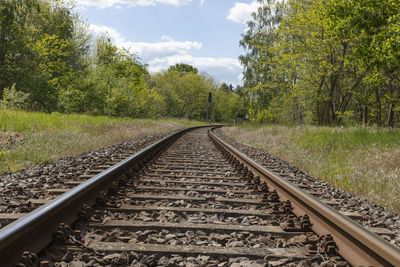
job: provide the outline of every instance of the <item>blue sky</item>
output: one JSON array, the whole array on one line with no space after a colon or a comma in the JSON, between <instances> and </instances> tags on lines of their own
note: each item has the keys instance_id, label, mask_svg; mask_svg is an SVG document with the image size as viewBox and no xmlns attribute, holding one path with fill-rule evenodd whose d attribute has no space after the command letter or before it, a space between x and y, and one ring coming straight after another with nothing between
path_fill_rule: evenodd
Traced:
<instances>
[{"instance_id":1,"label":"blue sky","mask_svg":"<svg viewBox=\"0 0 400 267\"><path fill-rule=\"evenodd\" d=\"M245 22L250 18L250 13L257 8L257 2L243 0L239 2L227 0L76 0L77 5L76 9L88 22L91 30L96 34L106 32L117 46L126 48L137 53L143 63L147 63L151 72L161 71L176 63L185 63L193 65L201 72L205 72L221 82L231 83L235 85L242 84L241 77L242 68L237 57L244 52L239 46L239 41L246 28Z\"/></svg>"}]
</instances>

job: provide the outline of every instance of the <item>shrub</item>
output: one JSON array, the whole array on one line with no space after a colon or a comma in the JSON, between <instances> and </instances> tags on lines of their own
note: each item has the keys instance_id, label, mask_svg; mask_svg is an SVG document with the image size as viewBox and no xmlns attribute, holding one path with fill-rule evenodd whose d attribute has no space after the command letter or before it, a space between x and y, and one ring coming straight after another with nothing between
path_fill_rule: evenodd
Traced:
<instances>
[{"instance_id":1,"label":"shrub","mask_svg":"<svg viewBox=\"0 0 400 267\"><path fill-rule=\"evenodd\" d=\"M12 109L27 110L28 108L28 101L29 95L30 94L19 91L16 90L15 84L14 84L9 88L5 88L3 92L2 100L0 102L0 107L8 109Z\"/></svg>"}]
</instances>

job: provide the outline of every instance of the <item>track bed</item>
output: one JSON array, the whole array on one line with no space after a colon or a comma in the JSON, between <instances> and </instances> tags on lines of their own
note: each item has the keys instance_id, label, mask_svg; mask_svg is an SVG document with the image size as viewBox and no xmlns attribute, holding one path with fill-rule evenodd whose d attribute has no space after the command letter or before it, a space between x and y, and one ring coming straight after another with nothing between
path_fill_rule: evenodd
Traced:
<instances>
[{"instance_id":1,"label":"track bed","mask_svg":"<svg viewBox=\"0 0 400 267\"><path fill-rule=\"evenodd\" d=\"M341 235L358 235L348 232L329 232L333 224L343 227L341 223L350 219L344 218L338 221L320 221L321 214L312 214L309 210L327 209L327 215L342 216L321 202L305 204L295 196L297 191L304 195L298 187L292 192L284 188L275 179L281 179L258 167L241 155L231 152L210 133L208 128L199 128L166 140L127 158L115 166L106 165L89 173L95 177L79 177L63 182L63 186L46 189L47 198L40 198L31 204L33 210L35 206L45 205L29 215L4 228L0 235L0 244L4 250L9 249L10 253L27 248L33 252L26 252L19 261L27 266L86 266L328 266L349 266L345 247L349 243L349 248L367 254L371 251L366 243L367 252L348 241L341 240ZM397 260L396 249L382 242L389 256ZM23 232L37 243L33 245L22 243L29 237L18 236ZM0 258L10 262L19 262L2 254ZM372 260L384 262L384 257ZM306 200L312 196L302 195Z\"/></svg>"}]
</instances>

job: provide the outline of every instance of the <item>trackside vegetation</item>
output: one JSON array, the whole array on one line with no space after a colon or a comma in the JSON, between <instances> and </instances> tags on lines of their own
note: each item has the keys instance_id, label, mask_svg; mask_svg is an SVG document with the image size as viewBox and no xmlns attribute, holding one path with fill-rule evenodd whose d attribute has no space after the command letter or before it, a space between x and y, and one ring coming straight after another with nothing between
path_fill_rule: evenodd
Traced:
<instances>
[{"instance_id":1,"label":"trackside vegetation","mask_svg":"<svg viewBox=\"0 0 400 267\"><path fill-rule=\"evenodd\" d=\"M321 127L306 125L297 126L249 124L244 124L239 127L223 128L224 133L235 140L268 152L306 171L312 176L323 180L336 187L366 198L391 209L400 214L400 171L399 167L400 157L400 129L392 128L366 127L359 126L343 127Z\"/></svg>"},{"instance_id":2,"label":"trackside vegetation","mask_svg":"<svg viewBox=\"0 0 400 267\"><path fill-rule=\"evenodd\" d=\"M400 0L259 0L260 6L248 23L248 29L242 36L240 44L247 52L239 58L244 68L244 84L248 110L251 119L262 122L299 123L309 123L319 125L352 125L359 124L385 126L400 126Z\"/></svg>"},{"instance_id":3,"label":"trackside vegetation","mask_svg":"<svg viewBox=\"0 0 400 267\"><path fill-rule=\"evenodd\" d=\"M84 20L73 10L73 0L1 0L0 5L0 106L4 108L43 112L80 113L92 115L103 115L116 117L147 118L171 117L198 120L204 120L209 91L214 95L209 117L214 121L233 120L240 114L244 114L244 101L226 84L221 84L206 74L199 74L195 67L179 63L160 73L150 74L146 64L141 62L137 55L127 50L116 47L107 35L101 36L93 36Z\"/></svg>"},{"instance_id":4,"label":"trackside vegetation","mask_svg":"<svg viewBox=\"0 0 400 267\"><path fill-rule=\"evenodd\" d=\"M0 5L0 93L1 107L46 112L77 113L138 118L178 117L199 120L204 120L208 93L215 95L209 117L215 121L229 121L249 115L250 120L262 122L295 123L304 123L316 125L372 125L393 127L400 125L400 2L396 0L258 0L259 7L250 20L240 42L246 53L238 58L243 66L243 86L235 87L216 81L205 73L199 74L195 67L183 63L174 65L159 73L150 73L147 66L135 53L116 47L107 36L92 36L85 22L75 10L72 0L1 0Z\"/></svg>"},{"instance_id":5,"label":"trackside vegetation","mask_svg":"<svg viewBox=\"0 0 400 267\"><path fill-rule=\"evenodd\" d=\"M181 120L158 120L146 119L114 118L103 116L97 116L70 114L32 112L5 110L0 109L0 174L7 172L14 172L40 164L54 162L58 159L77 155L103 147L129 140L143 136L177 129L185 127L200 125L201 123L195 121Z\"/></svg>"}]
</instances>

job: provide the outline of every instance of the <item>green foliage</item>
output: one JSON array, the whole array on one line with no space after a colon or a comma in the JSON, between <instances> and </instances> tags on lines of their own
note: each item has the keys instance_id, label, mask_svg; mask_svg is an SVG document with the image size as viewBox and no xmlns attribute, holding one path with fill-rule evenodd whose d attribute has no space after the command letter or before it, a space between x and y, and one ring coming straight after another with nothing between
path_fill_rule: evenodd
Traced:
<instances>
[{"instance_id":1,"label":"green foliage","mask_svg":"<svg viewBox=\"0 0 400 267\"><path fill-rule=\"evenodd\" d=\"M218 90L219 86L212 80L206 78L201 75L191 72L183 74L176 71L166 71L152 74L150 84L154 91L158 93L165 101L165 106L159 107L159 111L162 115L167 116L199 120L204 120L206 116L206 108L209 92L213 93L213 100L210 112L210 118L214 121L227 121L232 120L243 111L242 100L233 92L222 90Z\"/></svg>"},{"instance_id":2,"label":"green foliage","mask_svg":"<svg viewBox=\"0 0 400 267\"><path fill-rule=\"evenodd\" d=\"M332 31L338 38L347 38L353 42L353 53L355 57L359 59L370 68L376 67L384 69L387 71L392 71L400 68L398 64L400 54L398 41L400 40L398 34L400 31L400 2L393 0L354 0L350 1L338 0L329 0L324 8L324 19L328 20L329 24L328 29Z\"/></svg>"},{"instance_id":3,"label":"green foliage","mask_svg":"<svg viewBox=\"0 0 400 267\"><path fill-rule=\"evenodd\" d=\"M248 52L239 58L244 66L244 74L250 117L255 120L306 122L322 125L329 124L361 123L382 125L386 121L387 126L393 126L399 122L400 90L400 48L399 44L400 20L400 5L398 1L324 0L298 0L280 1L266 0L261 2L261 6L248 23L248 28L240 43Z\"/></svg>"},{"instance_id":4,"label":"green foliage","mask_svg":"<svg viewBox=\"0 0 400 267\"><path fill-rule=\"evenodd\" d=\"M84 113L96 115L120 116L148 118L175 117L203 120L205 116L208 92L214 92L215 98L210 114L214 120L232 120L237 116L243 116L243 97L238 97L231 86L224 85L219 91L217 83L210 78L206 78L198 74L198 69L193 66L182 63L169 67L168 71L150 76L147 65L143 64L135 54L115 46L107 36L92 38L88 31L88 27L74 10L71 0L23 0L19 1L2 0L0 6L0 93L2 106L6 108L28 109L35 111L74 113Z\"/></svg>"},{"instance_id":5,"label":"green foliage","mask_svg":"<svg viewBox=\"0 0 400 267\"><path fill-rule=\"evenodd\" d=\"M146 81L149 75L146 67L139 62L135 55L128 52L129 51L119 49L111 43L110 39L102 38L97 41L94 63L88 70L87 77L90 82L87 88L82 88L83 93L86 94L85 101L90 105L85 105L86 109L84 111L92 113L106 114L112 116L120 116L141 117L156 116L154 109L149 108L151 99L155 101L154 104L160 104L160 98L152 91L148 87Z\"/></svg>"},{"instance_id":6,"label":"green foliage","mask_svg":"<svg viewBox=\"0 0 400 267\"><path fill-rule=\"evenodd\" d=\"M24 93L16 90L15 85L14 83L10 88L6 88L3 90L3 94L2 99L0 102L0 108L13 109L26 110L28 106L28 102L29 94Z\"/></svg>"},{"instance_id":7,"label":"green foliage","mask_svg":"<svg viewBox=\"0 0 400 267\"><path fill-rule=\"evenodd\" d=\"M302 134L296 141L297 144L302 147L308 149L323 149L335 150L341 148L356 148L376 145L389 147L394 146L400 146L400 141L398 137L399 132L398 130L373 127L336 127L332 128L320 127L316 128L305 129Z\"/></svg>"},{"instance_id":8,"label":"green foliage","mask_svg":"<svg viewBox=\"0 0 400 267\"><path fill-rule=\"evenodd\" d=\"M83 59L88 51L86 43L81 41L86 38L78 38L78 23L71 11L72 7L62 1L50 0L34 1L30 0L12 1L4 0L0 6L0 17L5 18L0 22L0 88L6 88L15 83L18 90L29 94L29 104L31 109L50 111L56 110L60 90L65 86L65 76L72 72L79 72L84 68Z\"/></svg>"},{"instance_id":9,"label":"green foliage","mask_svg":"<svg viewBox=\"0 0 400 267\"><path fill-rule=\"evenodd\" d=\"M399 43L400 21L400 3L397 1L370 0L366 1L355 0L351 1L328 1L322 12L324 19L328 21L327 28L335 38L347 39L352 48L350 62L358 65L362 67L365 74L363 81L366 86L366 90L357 94L359 101L363 103L370 110L373 120L379 125L383 124L383 110L387 113L387 126L394 126L394 112L398 111L400 102L400 82L399 78L400 68L400 47Z\"/></svg>"},{"instance_id":10,"label":"green foliage","mask_svg":"<svg viewBox=\"0 0 400 267\"><path fill-rule=\"evenodd\" d=\"M221 90L227 92L232 92L233 90L233 86L231 83L229 86L225 83L222 83L219 87L218 91L219 90Z\"/></svg>"},{"instance_id":11,"label":"green foliage","mask_svg":"<svg viewBox=\"0 0 400 267\"><path fill-rule=\"evenodd\" d=\"M219 90L226 91L224 92L229 92L230 90L230 89L226 83L222 83L219 88Z\"/></svg>"},{"instance_id":12,"label":"green foliage","mask_svg":"<svg viewBox=\"0 0 400 267\"><path fill-rule=\"evenodd\" d=\"M65 112L70 113L76 113L80 112L85 109L84 102L85 94L81 90L72 88L73 87L69 86L65 89L61 90L59 97L59 109Z\"/></svg>"},{"instance_id":13,"label":"green foliage","mask_svg":"<svg viewBox=\"0 0 400 267\"><path fill-rule=\"evenodd\" d=\"M192 73L196 74L198 73L198 69L188 64L180 63L178 63L174 65L169 67L168 70L169 72L175 71L182 74Z\"/></svg>"}]
</instances>

